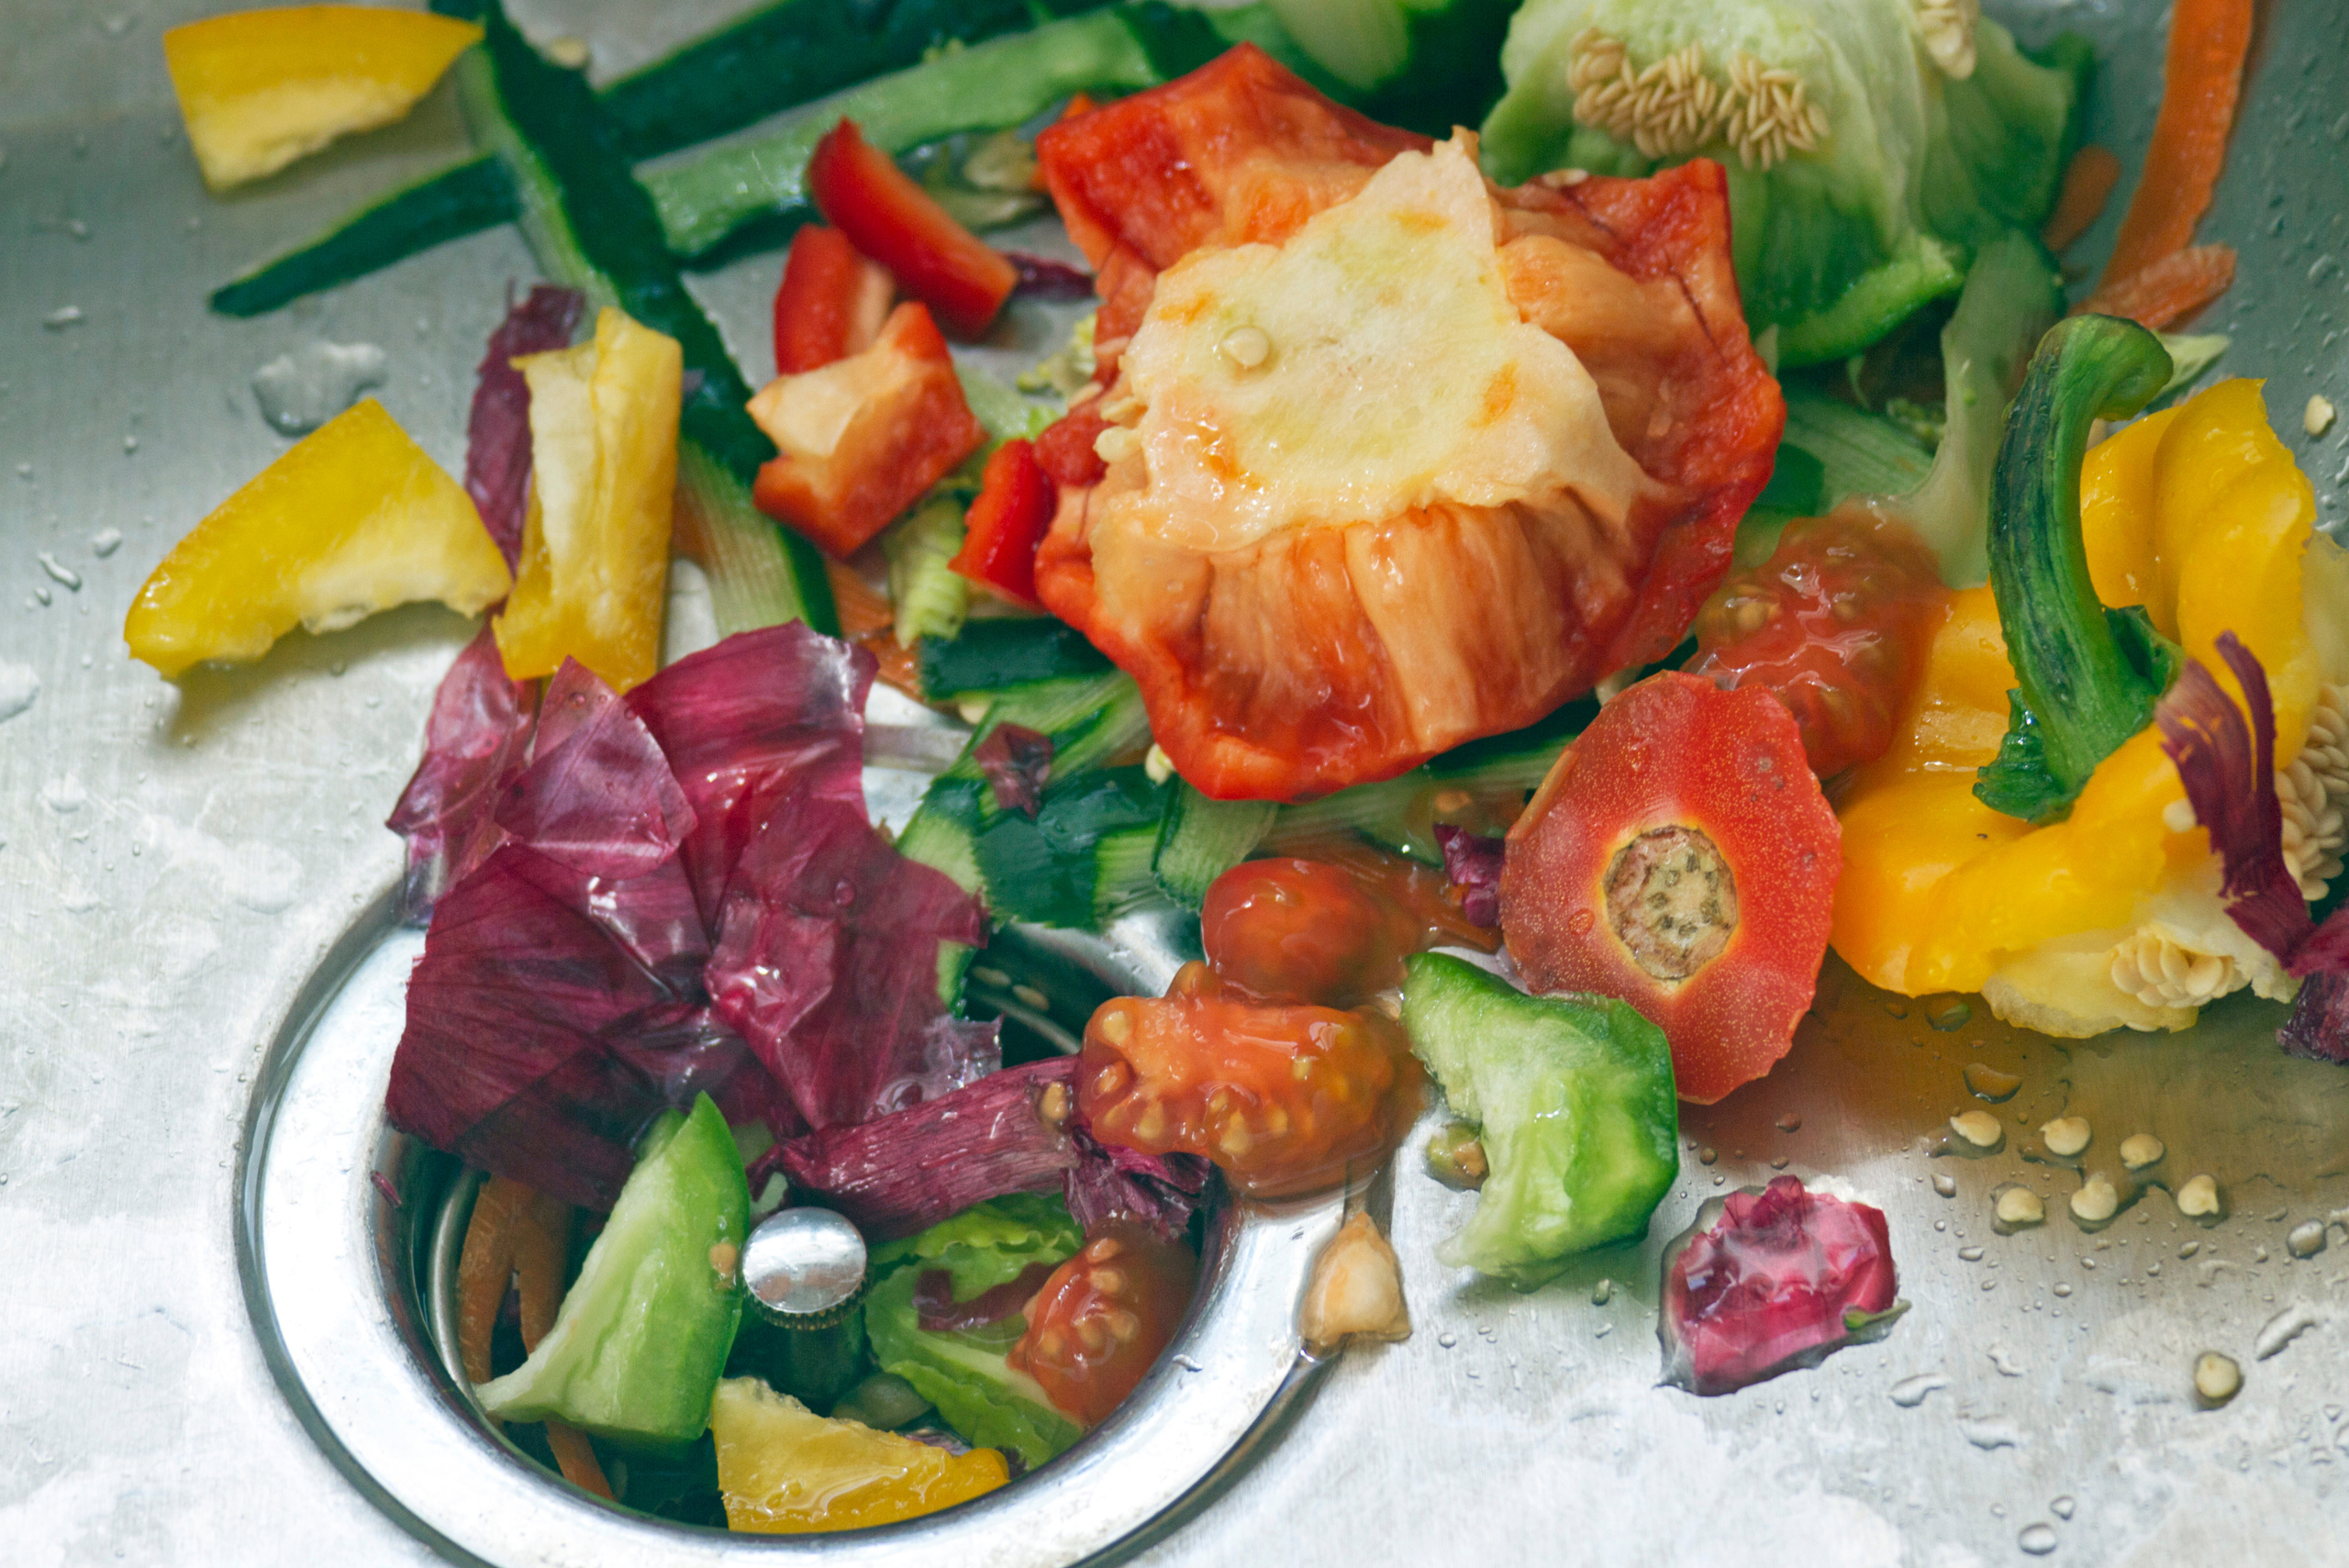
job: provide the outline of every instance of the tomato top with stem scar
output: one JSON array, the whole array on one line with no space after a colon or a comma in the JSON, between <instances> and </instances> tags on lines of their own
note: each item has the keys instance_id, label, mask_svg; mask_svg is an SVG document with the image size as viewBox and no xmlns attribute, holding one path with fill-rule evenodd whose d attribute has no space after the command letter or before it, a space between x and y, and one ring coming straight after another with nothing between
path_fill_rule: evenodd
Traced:
<instances>
[{"instance_id":1,"label":"tomato top with stem scar","mask_svg":"<svg viewBox=\"0 0 2349 1568\"><path fill-rule=\"evenodd\" d=\"M1163 1240L1144 1225L1117 1218L1096 1228L1078 1252L1062 1263L1028 1305L1026 1333L1005 1357L1010 1367L1033 1378L1056 1407L1088 1426L1103 1421L1132 1390L1171 1340L1189 1301L1197 1276L1197 1260L1186 1245Z\"/></svg>"}]
</instances>

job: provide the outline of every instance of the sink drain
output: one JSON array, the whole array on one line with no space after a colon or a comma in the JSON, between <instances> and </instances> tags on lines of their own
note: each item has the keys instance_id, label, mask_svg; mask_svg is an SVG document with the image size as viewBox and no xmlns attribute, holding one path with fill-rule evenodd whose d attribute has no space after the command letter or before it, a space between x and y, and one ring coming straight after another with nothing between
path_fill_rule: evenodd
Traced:
<instances>
[{"instance_id":1,"label":"sink drain","mask_svg":"<svg viewBox=\"0 0 2349 1568\"><path fill-rule=\"evenodd\" d=\"M440 1297L453 1273L467 1176L457 1162L388 1128L381 1101L404 1018L405 988L423 935L397 925L387 895L335 947L297 1003L270 1051L249 1118L237 1223L240 1273L252 1321L280 1386L316 1440L369 1499L439 1551L506 1568L737 1562L816 1553L838 1567L955 1562L992 1568L1052 1568L1140 1547L1207 1500L1268 1436L1319 1366L1297 1344L1294 1316L1312 1256L1342 1217L1341 1195L1278 1206L1220 1198L1208 1213L1197 1294L1169 1351L1124 1406L1075 1446L1027 1477L955 1509L897 1524L822 1536L755 1537L668 1522L602 1502L542 1468L484 1420L439 1333ZM1174 922L1135 916L1097 940L1052 931L1013 936L1060 986L1157 992L1180 959Z\"/></svg>"}]
</instances>

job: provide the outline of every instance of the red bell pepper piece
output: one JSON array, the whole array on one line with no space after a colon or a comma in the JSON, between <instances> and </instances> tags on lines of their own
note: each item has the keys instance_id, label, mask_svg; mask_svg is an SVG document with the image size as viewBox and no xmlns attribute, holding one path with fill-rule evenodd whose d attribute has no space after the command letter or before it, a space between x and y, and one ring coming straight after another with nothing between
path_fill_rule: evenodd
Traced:
<instances>
[{"instance_id":1,"label":"red bell pepper piece","mask_svg":"<svg viewBox=\"0 0 2349 1568\"><path fill-rule=\"evenodd\" d=\"M973 338L984 332L1019 281L1014 265L963 228L885 155L864 141L852 120L844 118L818 143L807 168L807 187L826 220L843 233L858 250L885 265L905 291L930 306L950 329Z\"/></svg>"},{"instance_id":2,"label":"red bell pepper piece","mask_svg":"<svg viewBox=\"0 0 2349 1568\"><path fill-rule=\"evenodd\" d=\"M763 511L795 527L836 557L852 553L984 443L985 433L970 410L945 343L925 306L909 301L894 310L871 349L813 371L780 378L753 397L748 410L780 450L758 473L752 497Z\"/></svg>"},{"instance_id":3,"label":"red bell pepper piece","mask_svg":"<svg viewBox=\"0 0 2349 1568\"><path fill-rule=\"evenodd\" d=\"M812 224L802 227L794 236L774 306L773 330L777 374L789 375L814 370L864 350L874 341L890 306L890 287L887 273L862 256L841 231Z\"/></svg>"},{"instance_id":4,"label":"red bell pepper piece","mask_svg":"<svg viewBox=\"0 0 2349 1568\"><path fill-rule=\"evenodd\" d=\"M1055 485L1039 462L1033 443L1024 439L1007 441L988 457L982 474L980 492L966 514L966 539L949 566L981 585L1024 605L1041 607L1035 590L1035 550L1053 518L1057 502Z\"/></svg>"}]
</instances>

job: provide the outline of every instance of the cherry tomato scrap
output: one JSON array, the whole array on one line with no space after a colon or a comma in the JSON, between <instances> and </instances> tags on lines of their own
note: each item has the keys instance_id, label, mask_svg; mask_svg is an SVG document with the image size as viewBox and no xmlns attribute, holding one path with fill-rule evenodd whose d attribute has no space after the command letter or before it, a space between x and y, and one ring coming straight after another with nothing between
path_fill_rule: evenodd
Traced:
<instances>
[{"instance_id":1,"label":"cherry tomato scrap","mask_svg":"<svg viewBox=\"0 0 2349 1568\"><path fill-rule=\"evenodd\" d=\"M1760 567L1734 572L1707 603L1695 623L1699 657L1687 670L1731 689L1757 685L1777 696L1796 717L1812 771L1822 778L1880 756L1887 750L1910 687L1950 602L1931 551L1905 525L1849 507L1825 517L1801 519L1789 525L1770 559Z\"/></svg>"},{"instance_id":2,"label":"cherry tomato scrap","mask_svg":"<svg viewBox=\"0 0 2349 1568\"><path fill-rule=\"evenodd\" d=\"M1444 874L1372 848L1331 845L1318 849L1314 859L1283 857L1241 862L1211 884L1201 909L1202 942L1208 964L1226 985L1254 999L1353 1007L1401 983L1405 957L1446 941L1490 949L1492 937L1467 919L1447 895Z\"/></svg>"},{"instance_id":3,"label":"cherry tomato scrap","mask_svg":"<svg viewBox=\"0 0 2349 1568\"><path fill-rule=\"evenodd\" d=\"M1182 1151L1203 1155L1224 1170L1237 1189L1254 1196L1286 1196L1336 1184L1353 1162L1382 1160L1408 1129L1419 1108L1419 1072L1400 1027L1375 1009L1343 1011L1325 1006L1258 1003L1227 992L1202 965L1191 965L1163 999L1118 998L1097 1009L1086 1030L1079 1075L1079 1107L1096 1138L1150 1153Z\"/></svg>"},{"instance_id":4,"label":"cherry tomato scrap","mask_svg":"<svg viewBox=\"0 0 2349 1568\"><path fill-rule=\"evenodd\" d=\"M1105 1419L1135 1387L1172 1339L1189 1301L1197 1275L1197 1260L1186 1246L1163 1240L1141 1224L1119 1218L1096 1228L1078 1252L1062 1263L1028 1305L1026 1332L1005 1358L1013 1369L1032 1377L1057 1408L1090 1427Z\"/></svg>"}]
</instances>

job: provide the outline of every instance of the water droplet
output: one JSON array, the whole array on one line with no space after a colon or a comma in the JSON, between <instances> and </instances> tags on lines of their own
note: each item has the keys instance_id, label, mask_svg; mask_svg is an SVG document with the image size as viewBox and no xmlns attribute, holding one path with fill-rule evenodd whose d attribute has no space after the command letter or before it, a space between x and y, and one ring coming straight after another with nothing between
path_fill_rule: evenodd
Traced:
<instances>
[{"instance_id":1,"label":"water droplet","mask_svg":"<svg viewBox=\"0 0 2349 1568\"><path fill-rule=\"evenodd\" d=\"M2279 1353L2297 1338L2322 1321L2316 1310L2305 1303L2295 1303L2272 1317L2258 1331L2254 1340L2253 1351L2255 1360L2266 1361Z\"/></svg>"},{"instance_id":2,"label":"water droplet","mask_svg":"<svg viewBox=\"0 0 2349 1568\"><path fill-rule=\"evenodd\" d=\"M1902 1408L1915 1408L1921 1405L1932 1393L1948 1386L1949 1379L1938 1373L1920 1373L1896 1383L1888 1392L1892 1402Z\"/></svg>"},{"instance_id":3,"label":"water droplet","mask_svg":"<svg viewBox=\"0 0 2349 1568\"><path fill-rule=\"evenodd\" d=\"M2001 1448L2021 1446L2021 1439L2012 1427L1998 1419L1961 1417L1957 1424L1960 1433L1969 1444L1985 1451L1992 1451Z\"/></svg>"},{"instance_id":4,"label":"water droplet","mask_svg":"<svg viewBox=\"0 0 2349 1568\"><path fill-rule=\"evenodd\" d=\"M2024 1528L2018 1536L2018 1544L2021 1551L2032 1555L2043 1556L2054 1552L2058 1543L2058 1539L2053 1527L2043 1522L2036 1522Z\"/></svg>"},{"instance_id":5,"label":"water droplet","mask_svg":"<svg viewBox=\"0 0 2349 1568\"><path fill-rule=\"evenodd\" d=\"M1772 1158L1768 1162L1770 1168L1776 1171L1783 1171L1787 1169L1790 1162L1789 1157L1782 1155Z\"/></svg>"},{"instance_id":6,"label":"water droplet","mask_svg":"<svg viewBox=\"0 0 2349 1568\"><path fill-rule=\"evenodd\" d=\"M1698 1151L1698 1160L1701 1164L1709 1166L1715 1163L1718 1158L1718 1151L1707 1145Z\"/></svg>"},{"instance_id":7,"label":"water droplet","mask_svg":"<svg viewBox=\"0 0 2349 1568\"><path fill-rule=\"evenodd\" d=\"M89 799L88 791L77 777L69 773L50 782L40 792L39 798L51 811L59 815L70 815L79 810Z\"/></svg>"},{"instance_id":8,"label":"water droplet","mask_svg":"<svg viewBox=\"0 0 2349 1568\"><path fill-rule=\"evenodd\" d=\"M1443 1331L1437 1336L1437 1342L1441 1348L1450 1349L1456 1347L1458 1341L1456 1335L1449 1331Z\"/></svg>"},{"instance_id":9,"label":"water droplet","mask_svg":"<svg viewBox=\"0 0 2349 1568\"><path fill-rule=\"evenodd\" d=\"M1954 1198L1957 1191L1957 1184L1954 1177L1946 1173L1936 1173L1932 1179L1932 1189L1940 1195L1945 1198Z\"/></svg>"},{"instance_id":10,"label":"water droplet","mask_svg":"<svg viewBox=\"0 0 2349 1568\"><path fill-rule=\"evenodd\" d=\"M2021 1086L2021 1075L2001 1071L1980 1062L1968 1064L1963 1071L1963 1078L1969 1092L1978 1098L1993 1104L2001 1103L2012 1097Z\"/></svg>"},{"instance_id":11,"label":"water droplet","mask_svg":"<svg viewBox=\"0 0 2349 1568\"><path fill-rule=\"evenodd\" d=\"M45 328L55 331L59 331L84 321L84 314L79 306L68 305L50 311L42 317L42 324Z\"/></svg>"},{"instance_id":12,"label":"water droplet","mask_svg":"<svg viewBox=\"0 0 2349 1568\"><path fill-rule=\"evenodd\" d=\"M134 453L138 450L139 443L136 435L126 433L122 439L124 450L127 454Z\"/></svg>"},{"instance_id":13,"label":"water droplet","mask_svg":"<svg viewBox=\"0 0 2349 1568\"><path fill-rule=\"evenodd\" d=\"M2059 1519L2069 1520L2074 1517L2076 1506L2074 1498L2068 1495L2057 1496L2050 1505L2050 1509Z\"/></svg>"},{"instance_id":14,"label":"water droplet","mask_svg":"<svg viewBox=\"0 0 2349 1568\"><path fill-rule=\"evenodd\" d=\"M1595 916L1589 908L1579 908L1570 916L1567 923L1570 933L1577 938L1587 935L1595 925Z\"/></svg>"},{"instance_id":15,"label":"water droplet","mask_svg":"<svg viewBox=\"0 0 2349 1568\"><path fill-rule=\"evenodd\" d=\"M46 574L55 582L72 591L79 591L83 581L78 573L60 562L51 552L43 551L37 554L37 561Z\"/></svg>"},{"instance_id":16,"label":"water droplet","mask_svg":"<svg viewBox=\"0 0 2349 1568\"><path fill-rule=\"evenodd\" d=\"M2311 1219L2294 1227L2288 1234L2286 1240L2287 1251L2296 1259L2310 1258L2324 1251L2328 1240L2325 1221Z\"/></svg>"},{"instance_id":17,"label":"water droplet","mask_svg":"<svg viewBox=\"0 0 2349 1568\"><path fill-rule=\"evenodd\" d=\"M16 466L16 473L19 478L28 482L32 480L35 472L33 463L28 462L20 462Z\"/></svg>"},{"instance_id":18,"label":"water droplet","mask_svg":"<svg viewBox=\"0 0 2349 1568\"><path fill-rule=\"evenodd\" d=\"M1965 1025L1971 1019L1971 1006L1961 998L1928 1005L1927 1018L1933 1029L1945 1032L1956 1030Z\"/></svg>"},{"instance_id":19,"label":"water droplet","mask_svg":"<svg viewBox=\"0 0 2349 1568\"><path fill-rule=\"evenodd\" d=\"M2054 1295L2059 1297L2068 1297L2073 1292L2073 1288L2067 1282L2058 1282L2052 1288Z\"/></svg>"},{"instance_id":20,"label":"water droplet","mask_svg":"<svg viewBox=\"0 0 2349 1568\"><path fill-rule=\"evenodd\" d=\"M837 907L845 907L853 902L856 896L856 889L853 884L845 878L836 882L832 894L833 902Z\"/></svg>"},{"instance_id":21,"label":"water droplet","mask_svg":"<svg viewBox=\"0 0 2349 1568\"><path fill-rule=\"evenodd\" d=\"M13 717L29 708L37 698L41 684L31 666L0 661L0 723Z\"/></svg>"},{"instance_id":22,"label":"water droplet","mask_svg":"<svg viewBox=\"0 0 2349 1568\"><path fill-rule=\"evenodd\" d=\"M1976 1245L1961 1248L1958 1252L1959 1259L1965 1262L1980 1262L1984 1255L1984 1249Z\"/></svg>"},{"instance_id":23,"label":"water droplet","mask_svg":"<svg viewBox=\"0 0 2349 1568\"><path fill-rule=\"evenodd\" d=\"M1594 1305L1607 1305L1611 1299L1615 1286L1611 1278L1602 1277L1593 1288L1591 1298Z\"/></svg>"},{"instance_id":24,"label":"water droplet","mask_svg":"<svg viewBox=\"0 0 2349 1568\"><path fill-rule=\"evenodd\" d=\"M1775 1125L1782 1132L1790 1134L1798 1131L1802 1125L1802 1118L1798 1114L1790 1112L1778 1118Z\"/></svg>"},{"instance_id":25,"label":"water droplet","mask_svg":"<svg viewBox=\"0 0 2349 1568\"><path fill-rule=\"evenodd\" d=\"M1883 1005L1885 1013L1896 1020L1906 1019L1909 1015L1907 1006L1896 1001L1887 1001Z\"/></svg>"},{"instance_id":26,"label":"water droplet","mask_svg":"<svg viewBox=\"0 0 2349 1568\"><path fill-rule=\"evenodd\" d=\"M120 547L123 537L118 528L107 527L93 536L90 541L90 549L95 555L102 559L109 557Z\"/></svg>"},{"instance_id":27,"label":"water droplet","mask_svg":"<svg viewBox=\"0 0 2349 1568\"><path fill-rule=\"evenodd\" d=\"M343 345L316 340L270 361L252 374L251 386L264 419L283 435L304 435L351 406L364 390L383 384L388 361L385 351L372 344Z\"/></svg>"}]
</instances>

